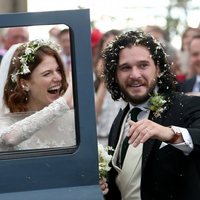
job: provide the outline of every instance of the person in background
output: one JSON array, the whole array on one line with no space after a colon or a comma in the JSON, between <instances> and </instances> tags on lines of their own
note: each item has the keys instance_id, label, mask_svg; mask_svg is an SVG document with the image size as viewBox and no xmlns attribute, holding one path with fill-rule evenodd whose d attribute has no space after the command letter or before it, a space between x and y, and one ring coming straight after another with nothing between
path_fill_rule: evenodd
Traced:
<instances>
[{"instance_id":1,"label":"person in background","mask_svg":"<svg viewBox=\"0 0 200 200\"><path fill-rule=\"evenodd\" d=\"M58 38L58 36L61 30L60 29L57 25L55 26L54 26L50 29L48 33L49 33L49 39L54 41L58 43L59 43Z\"/></svg>"},{"instance_id":2,"label":"person in background","mask_svg":"<svg viewBox=\"0 0 200 200\"><path fill-rule=\"evenodd\" d=\"M61 30L59 34L58 35L58 41L61 47L61 49L62 49L60 54L62 61L63 62L66 74L66 78L68 78L70 74L71 70L71 50L70 45L71 47L70 40L70 33L68 28Z\"/></svg>"},{"instance_id":3,"label":"person in background","mask_svg":"<svg viewBox=\"0 0 200 200\"><path fill-rule=\"evenodd\" d=\"M5 55L2 61L2 65L0 69L0 84L0 112L1 116L5 116L11 113L31 113L36 112L36 113L8 127L2 128L0 132L0 146L2 150L6 150L21 149L28 144L34 143L35 139L37 141L36 146L42 148L45 146L51 147L60 145L54 141L47 146L46 141L42 142L37 137L33 137L37 130L48 125L58 117L61 116L73 107L72 90L71 85L66 82L65 74L63 65L58 52L58 45L49 40L34 40L27 43L24 43L11 47ZM70 142L64 145L75 145L75 134L71 136L69 132L68 139L66 139Z\"/></svg>"},{"instance_id":4,"label":"person in background","mask_svg":"<svg viewBox=\"0 0 200 200\"><path fill-rule=\"evenodd\" d=\"M152 36L162 44L164 49L165 49L166 52L169 57L170 58L168 58L170 62L174 62L176 60L177 52L177 51L171 44L167 39L167 35L166 31L162 28L158 26L154 25L148 25L144 28L144 32L151 34Z\"/></svg>"},{"instance_id":5,"label":"person in background","mask_svg":"<svg viewBox=\"0 0 200 200\"><path fill-rule=\"evenodd\" d=\"M189 96L176 92L176 80L174 75L171 70L170 63L167 55L160 42L150 35L140 31L130 31L120 35L108 46L104 50L103 55L105 67L104 74L106 85L114 101L122 98L127 102L127 106L123 110L121 109L114 121L111 128L108 145L114 149L111 164L111 169L107 175L109 192L104 197L108 200L128 200L132 199L137 200L148 200L152 199L157 200L191 200L189 199L198 200L200 195L200 183L199 179L200 161L200 97L194 96Z\"/></svg>"},{"instance_id":6,"label":"person in background","mask_svg":"<svg viewBox=\"0 0 200 200\"><path fill-rule=\"evenodd\" d=\"M5 29L0 29L0 49L4 48L3 47L3 30Z\"/></svg>"},{"instance_id":7,"label":"person in background","mask_svg":"<svg viewBox=\"0 0 200 200\"><path fill-rule=\"evenodd\" d=\"M180 91L191 95L200 95L200 34L198 35L196 35L191 38L188 50L189 54L189 57L190 67L192 67L193 71L193 75L191 78L184 81L182 85L181 83Z\"/></svg>"},{"instance_id":8,"label":"person in background","mask_svg":"<svg viewBox=\"0 0 200 200\"><path fill-rule=\"evenodd\" d=\"M105 147L108 143L108 136L110 129L112 123L119 110L123 105L123 103L120 99L120 101L113 101L106 87L102 78L103 66L103 61L101 57L103 49L117 36L122 32L119 30L113 29L104 33L100 41L99 40L97 55L97 59L95 63L95 106L96 110L97 130L97 138L99 143L104 145Z\"/></svg>"},{"instance_id":9,"label":"person in background","mask_svg":"<svg viewBox=\"0 0 200 200\"><path fill-rule=\"evenodd\" d=\"M193 36L200 34L200 30L199 28L187 27L184 31L181 38L181 49L178 54L178 57L180 65L181 68L186 77L186 79L191 78L193 75L193 70L189 61L189 45L191 40Z\"/></svg>"},{"instance_id":10,"label":"person in background","mask_svg":"<svg viewBox=\"0 0 200 200\"><path fill-rule=\"evenodd\" d=\"M103 33L97 28L93 28L91 32L91 39L92 55L92 59L93 67L95 68L96 63L98 59L96 58L99 57L99 45L98 45L102 37Z\"/></svg>"},{"instance_id":11,"label":"person in background","mask_svg":"<svg viewBox=\"0 0 200 200\"><path fill-rule=\"evenodd\" d=\"M168 56L169 62L173 63L172 64L171 67L173 71L176 76L177 81L178 83L182 83L185 79L185 75L183 72L179 62L178 56L178 52L171 44L167 39L167 35L165 30L162 28L158 26L154 25L149 25L144 28L144 32L149 33L157 40L162 43L164 50L165 48L166 53Z\"/></svg>"},{"instance_id":12,"label":"person in background","mask_svg":"<svg viewBox=\"0 0 200 200\"><path fill-rule=\"evenodd\" d=\"M27 27L13 27L9 28L5 28L3 31L2 36L2 40L3 46L1 50L0 48L0 60L1 60L3 56L12 45L15 44L19 43L28 42L29 40L29 33Z\"/></svg>"}]
</instances>

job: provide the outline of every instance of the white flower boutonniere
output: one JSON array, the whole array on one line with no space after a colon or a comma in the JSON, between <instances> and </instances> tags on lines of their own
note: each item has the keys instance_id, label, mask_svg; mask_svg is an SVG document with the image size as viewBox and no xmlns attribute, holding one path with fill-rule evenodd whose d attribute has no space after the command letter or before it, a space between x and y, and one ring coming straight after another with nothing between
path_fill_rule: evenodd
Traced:
<instances>
[{"instance_id":1,"label":"white flower boutonniere","mask_svg":"<svg viewBox=\"0 0 200 200\"><path fill-rule=\"evenodd\" d=\"M150 105L149 108L152 112L153 111L155 117L160 117L162 112L166 109L166 106L163 105L165 105L167 101L165 100L164 96L157 94L159 93L154 93L154 95L150 97L149 101Z\"/></svg>"},{"instance_id":2,"label":"white flower boutonniere","mask_svg":"<svg viewBox=\"0 0 200 200\"><path fill-rule=\"evenodd\" d=\"M107 172L111 169L110 168L109 164L112 158L112 155L109 155L108 152L109 150L114 151L113 148L108 146L109 147L105 147L101 144L98 144L98 152L99 168L99 177L100 179L107 176Z\"/></svg>"}]
</instances>

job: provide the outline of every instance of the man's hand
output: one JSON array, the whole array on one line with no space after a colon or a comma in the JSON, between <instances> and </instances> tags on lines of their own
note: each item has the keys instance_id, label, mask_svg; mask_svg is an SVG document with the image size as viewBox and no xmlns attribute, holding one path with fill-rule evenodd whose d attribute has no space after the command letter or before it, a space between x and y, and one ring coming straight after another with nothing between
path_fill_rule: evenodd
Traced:
<instances>
[{"instance_id":1,"label":"man's hand","mask_svg":"<svg viewBox=\"0 0 200 200\"><path fill-rule=\"evenodd\" d=\"M173 138L174 134L172 129L170 127L166 127L156 123L152 121L147 119L144 119L137 122L135 122L131 120L129 122L130 128L128 132L129 142L129 144L133 144L134 147L136 147L141 143L145 143L147 140L151 138L161 140L159 141L165 142L169 141ZM183 140L182 137L180 137L179 143L184 141Z\"/></svg>"}]
</instances>

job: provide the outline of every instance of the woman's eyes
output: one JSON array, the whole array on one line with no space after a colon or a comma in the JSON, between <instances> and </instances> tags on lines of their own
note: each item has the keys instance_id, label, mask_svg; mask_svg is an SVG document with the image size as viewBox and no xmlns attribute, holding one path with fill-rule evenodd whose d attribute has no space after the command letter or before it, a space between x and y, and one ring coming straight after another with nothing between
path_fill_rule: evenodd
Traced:
<instances>
[{"instance_id":1,"label":"woman's eyes","mask_svg":"<svg viewBox=\"0 0 200 200\"><path fill-rule=\"evenodd\" d=\"M59 73L61 73L61 69L59 67L56 71Z\"/></svg>"},{"instance_id":2,"label":"woman's eyes","mask_svg":"<svg viewBox=\"0 0 200 200\"><path fill-rule=\"evenodd\" d=\"M54 72L50 70L45 72L44 71L43 76L48 76L52 74L54 74ZM58 68L56 69L56 73L57 73L61 74L61 70L62 69Z\"/></svg>"},{"instance_id":3,"label":"woman's eyes","mask_svg":"<svg viewBox=\"0 0 200 200\"><path fill-rule=\"evenodd\" d=\"M43 76L47 76L51 73L50 72L47 72L43 73Z\"/></svg>"}]
</instances>

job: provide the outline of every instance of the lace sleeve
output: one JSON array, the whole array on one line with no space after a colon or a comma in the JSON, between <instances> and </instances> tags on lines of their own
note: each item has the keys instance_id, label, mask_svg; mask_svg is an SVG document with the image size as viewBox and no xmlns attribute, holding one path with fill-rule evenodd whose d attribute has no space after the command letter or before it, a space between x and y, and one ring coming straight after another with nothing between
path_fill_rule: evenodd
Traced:
<instances>
[{"instance_id":1,"label":"lace sleeve","mask_svg":"<svg viewBox=\"0 0 200 200\"><path fill-rule=\"evenodd\" d=\"M29 116L24 119L19 121L8 127L3 129L0 133L0 144L3 145L10 146L14 146L20 143L25 140L29 139L33 134L43 127L44 127L53 122L57 117L62 115L68 111L69 109L68 105L67 105L65 100L62 96L60 98L56 100L48 106L41 110Z\"/></svg>"}]
</instances>

